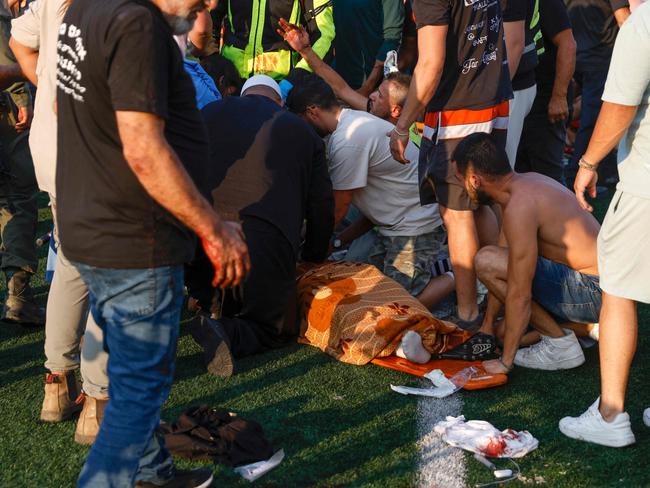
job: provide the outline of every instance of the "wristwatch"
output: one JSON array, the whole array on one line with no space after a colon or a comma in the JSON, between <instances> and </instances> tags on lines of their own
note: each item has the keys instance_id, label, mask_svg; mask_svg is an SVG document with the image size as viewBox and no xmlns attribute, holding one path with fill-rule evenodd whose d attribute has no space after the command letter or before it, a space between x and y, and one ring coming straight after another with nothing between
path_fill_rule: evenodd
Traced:
<instances>
[{"instance_id":1,"label":"wristwatch","mask_svg":"<svg viewBox=\"0 0 650 488\"><path fill-rule=\"evenodd\" d=\"M598 166L590 163L583 158L585 157L581 157L578 163L578 166L582 168L586 169L590 171L596 171Z\"/></svg>"}]
</instances>

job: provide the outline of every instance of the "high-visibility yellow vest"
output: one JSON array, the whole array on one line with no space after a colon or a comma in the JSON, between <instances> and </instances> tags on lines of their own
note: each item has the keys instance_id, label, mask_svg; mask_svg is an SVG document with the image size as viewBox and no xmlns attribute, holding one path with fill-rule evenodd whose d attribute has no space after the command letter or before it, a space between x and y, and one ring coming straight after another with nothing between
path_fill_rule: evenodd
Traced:
<instances>
[{"instance_id":1,"label":"high-visibility yellow vest","mask_svg":"<svg viewBox=\"0 0 650 488\"><path fill-rule=\"evenodd\" d=\"M227 7L222 55L231 61L244 79L256 74L266 74L278 80L287 76L293 67L297 67L309 70L307 63L296 53L290 50L288 45L276 31L279 19L284 18L293 24L301 24L307 27L312 43L312 49L322 58L329 52L335 33L331 3L327 0L225 0Z\"/></svg>"}]
</instances>

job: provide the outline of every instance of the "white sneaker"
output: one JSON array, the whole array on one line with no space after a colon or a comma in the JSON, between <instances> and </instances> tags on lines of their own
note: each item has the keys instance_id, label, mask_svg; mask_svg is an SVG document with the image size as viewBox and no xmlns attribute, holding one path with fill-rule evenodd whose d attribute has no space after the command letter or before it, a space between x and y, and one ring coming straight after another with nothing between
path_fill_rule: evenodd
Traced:
<instances>
[{"instance_id":1,"label":"white sneaker","mask_svg":"<svg viewBox=\"0 0 650 488\"><path fill-rule=\"evenodd\" d=\"M644 422L646 426L650 427L650 408L646 408L644 412L643 417Z\"/></svg>"},{"instance_id":2,"label":"white sneaker","mask_svg":"<svg viewBox=\"0 0 650 488\"><path fill-rule=\"evenodd\" d=\"M516 354L514 361L515 365L532 369L547 370L558 370L575 368L581 365L585 362L585 357L579 342L573 331L565 329L565 336L560 338L553 338L541 335L541 341L527 348L519 349Z\"/></svg>"},{"instance_id":3,"label":"white sneaker","mask_svg":"<svg viewBox=\"0 0 650 488\"><path fill-rule=\"evenodd\" d=\"M598 398L595 403L590 406L588 410L579 417L566 417L560 420L559 424L559 428L562 433L571 438L594 443L610 447L622 447L635 443L635 437L632 431L628 413L623 412L617 415L615 419L611 422L605 421L599 411L599 406L600 398Z\"/></svg>"}]
</instances>

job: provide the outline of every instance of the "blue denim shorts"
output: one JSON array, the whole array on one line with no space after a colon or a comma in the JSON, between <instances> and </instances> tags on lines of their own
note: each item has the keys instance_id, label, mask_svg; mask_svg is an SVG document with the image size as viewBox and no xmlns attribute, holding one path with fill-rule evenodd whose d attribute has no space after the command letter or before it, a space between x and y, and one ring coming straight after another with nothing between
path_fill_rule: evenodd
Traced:
<instances>
[{"instance_id":1,"label":"blue denim shorts","mask_svg":"<svg viewBox=\"0 0 650 488\"><path fill-rule=\"evenodd\" d=\"M532 285L532 299L548 312L559 322L598 323L602 300L602 293L597 276L583 274L564 265L539 257L537 263L536 270Z\"/></svg>"}]
</instances>

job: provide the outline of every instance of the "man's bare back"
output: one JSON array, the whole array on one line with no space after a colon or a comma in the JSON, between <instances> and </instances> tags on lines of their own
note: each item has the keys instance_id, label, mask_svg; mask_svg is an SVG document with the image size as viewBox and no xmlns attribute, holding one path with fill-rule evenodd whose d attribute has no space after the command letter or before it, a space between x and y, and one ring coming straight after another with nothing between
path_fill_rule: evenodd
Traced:
<instances>
[{"instance_id":1,"label":"man's bare back","mask_svg":"<svg viewBox=\"0 0 650 488\"><path fill-rule=\"evenodd\" d=\"M600 226L594 217L580 208L573 193L550 178L535 173L514 174L509 182L510 198L502 207L503 213L504 231L510 247L515 241L532 239L530 233L536 226L538 251L539 256L567 266L583 274L598 275L597 253L596 246Z\"/></svg>"}]
</instances>

